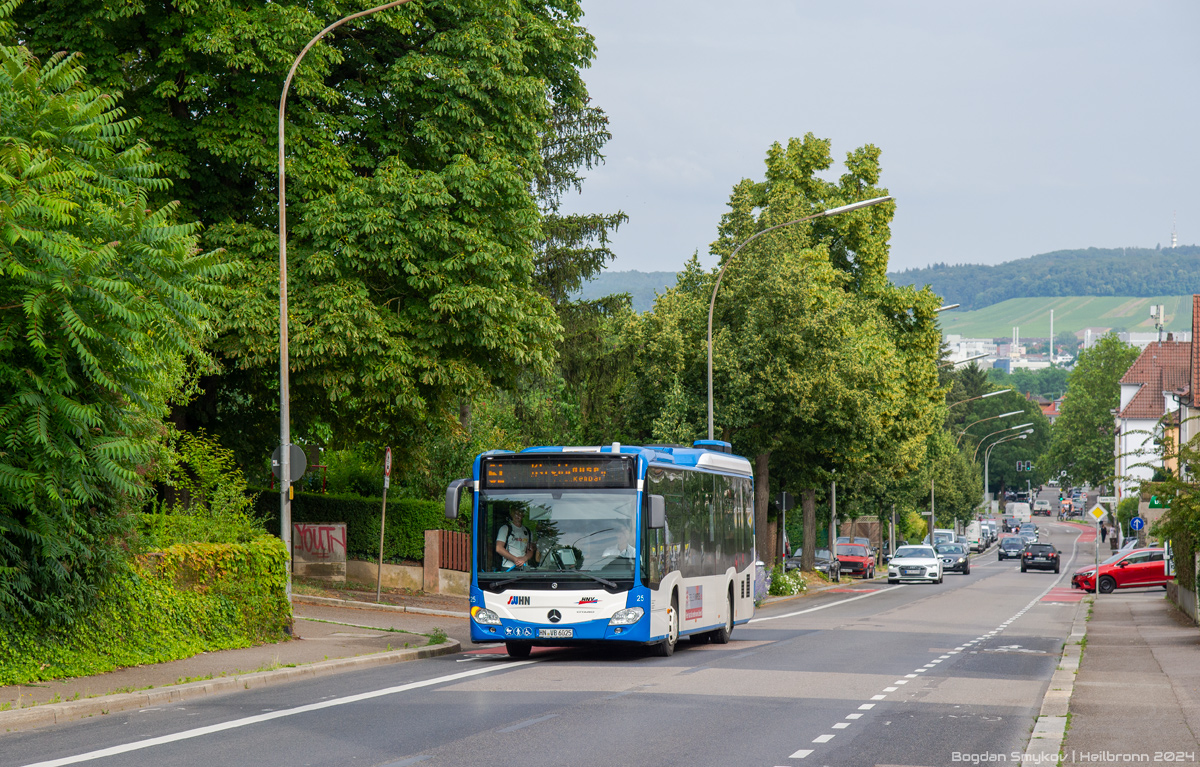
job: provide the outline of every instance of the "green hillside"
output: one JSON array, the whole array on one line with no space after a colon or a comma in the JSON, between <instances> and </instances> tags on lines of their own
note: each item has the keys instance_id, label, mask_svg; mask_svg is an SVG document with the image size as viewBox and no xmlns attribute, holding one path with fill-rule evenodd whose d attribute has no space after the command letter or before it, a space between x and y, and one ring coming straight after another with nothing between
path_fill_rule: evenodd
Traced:
<instances>
[{"instance_id":1,"label":"green hillside","mask_svg":"<svg viewBox=\"0 0 1200 767\"><path fill-rule=\"evenodd\" d=\"M1088 327L1137 332L1153 332L1154 328L1149 316L1150 306L1162 303L1165 307L1166 331L1191 331L1191 296L1131 297L1086 297L1016 298L972 311L950 311L941 313L940 322L943 333L979 338L1011 337L1014 326L1018 326L1021 338L1048 337L1050 332L1050 311L1054 310L1054 330L1056 334L1066 331L1076 332Z\"/></svg>"},{"instance_id":2,"label":"green hillside","mask_svg":"<svg viewBox=\"0 0 1200 767\"><path fill-rule=\"evenodd\" d=\"M956 265L940 264L888 274L897 285L930 286L935 293L971 311L1016 298L1033 297L1102 296L1115 299L1121 296L1144 297L1200 293L1200 247L1191 245L1164 249L1136 248L1094 248L1058 251L993 265L962 264Z\"/></svg>"}]
</instances>

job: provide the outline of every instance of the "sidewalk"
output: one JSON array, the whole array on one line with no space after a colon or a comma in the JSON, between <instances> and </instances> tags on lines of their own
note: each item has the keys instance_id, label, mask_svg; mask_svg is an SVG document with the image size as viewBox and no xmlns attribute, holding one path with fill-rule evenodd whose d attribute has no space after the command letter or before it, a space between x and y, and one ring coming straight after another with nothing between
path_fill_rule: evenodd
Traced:
<instances>
[{"instance_id":1,"label":"sidewalk","mask_svg":"<svg viewBox=\"0 0 1200 767\"><path fill-rule=\"evenodd\" d=\"M286 642L208 653L172 662L123 669L96 676L43 682L35 685L0 687L0 734L101 714L285 682L303 678L457 652L469 644L468 603L465 597L384 594L387 605L348 601L365 595L347 593L343 599L293 594L294 636ZM445 634L442 642L431 645L431 640Z\"/></svg>"},{"instance_id":2,"label":"sidewalk","mask_svg":"<svg viewBox=\"0 0 1200 767\"><path fill-rule=\"evenodd\" d=\"M1063 764L1200 763L1200 629L1164 597L1161 589L1120 591L1096 598L1087 626L1086 643L1070 702L1070 723L1063 746Z\"/></svg>"}]
</instances>

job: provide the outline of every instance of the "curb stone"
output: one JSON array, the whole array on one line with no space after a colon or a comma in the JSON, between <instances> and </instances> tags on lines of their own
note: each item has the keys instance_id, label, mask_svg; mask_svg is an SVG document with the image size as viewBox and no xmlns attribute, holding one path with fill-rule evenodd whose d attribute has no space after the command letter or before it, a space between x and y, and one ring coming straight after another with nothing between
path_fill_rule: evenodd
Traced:
<instances>
[{"instance_id":1,"label":"curb stone","mask_svg":"<svg viewBox=\"0 0 1200 767\"><path fill-rule=\"evenodd\" d=\"M39 705L28 708L0 712L0 733L24 730L117 712L175 703L245 689L252 689L304 679L309 679L347 671L357 670L456 653L462 648L459 641L451 639L442 644L377 653L350 658L328 660L299 666L245 674L177 685L165 686L143 691L106 695L75 701Z\"/></svg>"},{"instance_id":2,"label":"curb stone","mask_svg":"<svg viewBox=\"0 0 1200 767\"><path fill-rule=\"evenodd\" d=\"M1083 642L1087 632L1087 616L1094 597L1087 596L1078 602L1070 634L1067 638L1059 664L1052 677L1024 754L1026 763L1058 764L1062 745L1065 739L1070 700L1083 652Z\"/></svg>"}]
</instances>

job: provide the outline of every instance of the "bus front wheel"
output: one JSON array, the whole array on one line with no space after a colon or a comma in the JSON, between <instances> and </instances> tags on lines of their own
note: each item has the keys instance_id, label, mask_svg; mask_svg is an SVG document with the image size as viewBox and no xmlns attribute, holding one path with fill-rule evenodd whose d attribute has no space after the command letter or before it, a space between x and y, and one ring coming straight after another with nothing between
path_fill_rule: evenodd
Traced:
<instances>
[{"instance_id":1,"label":"bus front wheel","mask_svg":"<svg viewBox=\"0 0 1200 767\"><path fill-rule=\"evenodd\" d=\"M658 644L655 647L656 654L661 657L668 657L672 655L679 637L679 617L677 605L677 595L673 595L671 604L668 610L668 625L667 636Z\"/></svg>"},{"instance_id":2,"label":"bus front wheel","mask_svg":"<svg viewBox=\"0 0 1200 767\"><path fill-rule=\"evenodd\" d=\"M505 644L508 655L513 658L520 659L528 658L531 653L532 646L526 643L506 642Z\"/></svg>"}]
</instances>

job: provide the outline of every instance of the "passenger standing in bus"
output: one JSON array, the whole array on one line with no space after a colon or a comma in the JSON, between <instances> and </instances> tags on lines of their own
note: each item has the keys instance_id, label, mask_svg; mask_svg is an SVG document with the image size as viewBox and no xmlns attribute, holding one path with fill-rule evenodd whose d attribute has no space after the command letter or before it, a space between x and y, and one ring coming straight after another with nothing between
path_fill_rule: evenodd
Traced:
<instances>
[{"instance_id":1,"label":"passenger standing in bus","mask_svg":"<svg viewBox=\"0 0 1200 767\"><path fill-rule=\"evenodd\" d=\"M494 550L504 558L504 570L509 570L526 565L533 559L534 550L531 544L532 536L528 528L523 526L522 521L524 510L522 506L514 504L509 510L510 521L498 529Z\"/></svg>"}]
</instances>

